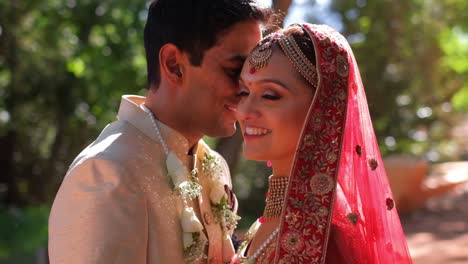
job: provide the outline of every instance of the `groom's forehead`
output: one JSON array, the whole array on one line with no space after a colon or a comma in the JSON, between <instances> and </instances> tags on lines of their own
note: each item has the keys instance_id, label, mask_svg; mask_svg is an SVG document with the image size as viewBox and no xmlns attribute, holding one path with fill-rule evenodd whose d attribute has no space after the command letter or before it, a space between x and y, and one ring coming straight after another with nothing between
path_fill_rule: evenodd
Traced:
<instances>
[{"instance_id":1,"label":"groom's forehead","mask_svg":"<svg viewBox=\"0 0 468 264\"><path fill-rule=\"evenodd\" d=\"M208 58L208 60L215 61L223 65L230 66L237 66L241 65L245 62L247 55L245 54L241 54L237 51L224 48L220 48L216 49L213 49L206 53L205 54L205 58Z\"/></svg>"},{"instance_id":2,"label":"groom's forehead","mask_svg":"<svg viewBox=\"0 0 468 264\"><path fill-rule=\"evenodd\" d=\"M261 38L261 30L260 23L253 21L244 21L236 24L225 31L218 36L216 44L211 48L218 49L227 53L240 56L246 56Z\"/></svg>"}]
</instances>

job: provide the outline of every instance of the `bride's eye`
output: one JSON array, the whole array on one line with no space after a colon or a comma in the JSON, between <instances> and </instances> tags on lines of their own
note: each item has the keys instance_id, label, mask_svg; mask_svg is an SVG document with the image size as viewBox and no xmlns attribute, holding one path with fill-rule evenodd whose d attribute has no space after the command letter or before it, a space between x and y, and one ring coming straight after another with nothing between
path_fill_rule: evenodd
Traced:
<instances>
[{"instance_id":1,"label":"bride's eye","mask_svg":"<svg viewBox=\"0 0 468 264\"><path fill-rule=\"evenodd\" d=\"M271 100L279 100L281 97L277 95L271 94L265 93L267 94L265 94L262 96L264 99Z\"/></svg>"}]
</instances>

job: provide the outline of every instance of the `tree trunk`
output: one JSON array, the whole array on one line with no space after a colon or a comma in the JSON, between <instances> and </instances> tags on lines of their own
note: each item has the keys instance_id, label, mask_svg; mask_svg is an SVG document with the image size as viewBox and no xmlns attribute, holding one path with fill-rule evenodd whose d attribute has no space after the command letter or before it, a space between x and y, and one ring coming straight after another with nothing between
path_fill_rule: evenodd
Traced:
<instances>
[{"instance_id":1,"label":"tree trunk","mask_svg":"<svg viewBox=\"0 0 468 264\"><path fill-rule=\"evenodd\" d=\"M292 0L273 0L272 3L272 9L280 15L277 22L279 26L283 27L284 19L288 13L288 11L292 3Z\"/></svg>"},{"instance_id":2,"label":"tree trunk","mask_svg":"<svg viewBox=\"0 0 468 264\"><path fill-rule=\"evenodd\" d=\"M0 184L5 184L6 188L6 193L4 198L3 203L8 206L13 205L17 205L21 204L20 194L17 187L16 182L13 171L13 165L14 161L13 159L16 142L16 135L15 131L11 130L5 135L0 138L0 176Z\"/></svg>"},{"instance_id":3,"label":"tree trunk","mask_svg":"<svg viewBox=\"0 0 468 264\"><path fill-rule=\"evenodd\" d=\"M15 28L20 22L20 10L18 1L11 0L9 10L2 10L1 14L5 14L6 20L4 21L0 19L4 29L0 39L0 49L8 51L4 53L3 57L5 61L5 64L11 75L10 83L6 86L4 95L5 109L10 115L10 124L7 124L7 130L5 134L0 137L0 183L6 184L6 194L3 202L8 206L13 205L19 206L22 202L21 195L16 184L18 180L15 176L15 166L14 153L18 145L20 136L17 128L14 123L16 119L16 107L19 97L19 77L17 73L18 63L17 39L15 35Z\"/></svg>"}]
</instances>

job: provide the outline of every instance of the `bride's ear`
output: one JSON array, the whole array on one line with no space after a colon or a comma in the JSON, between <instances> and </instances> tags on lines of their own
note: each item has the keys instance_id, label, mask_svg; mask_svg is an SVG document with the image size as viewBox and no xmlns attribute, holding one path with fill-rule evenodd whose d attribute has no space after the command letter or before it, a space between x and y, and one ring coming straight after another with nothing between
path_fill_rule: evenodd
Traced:
<instances>
[{"instance_id":1,"label":"bride's ear","mask_svg":"<svg viewBox=\"0 0 468 264\"><path fill-rule=\"evenodd\" d=\"M183 79L183 62L184 56L182 51L178 47L173 44L165 44L160 50L159 55L161 78L174 85L182 84Z\"/></svg>"}]
</instances>

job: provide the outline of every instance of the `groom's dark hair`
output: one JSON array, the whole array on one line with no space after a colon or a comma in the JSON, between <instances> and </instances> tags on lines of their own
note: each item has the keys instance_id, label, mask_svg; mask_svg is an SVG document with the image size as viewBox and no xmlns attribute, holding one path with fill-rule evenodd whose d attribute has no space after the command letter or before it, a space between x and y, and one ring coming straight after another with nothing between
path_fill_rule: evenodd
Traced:
<instances>
[{"instance_id":1,"label":"groom's dark hair","mask_svg":"<svg viewBox=\"0 0 468 264\"><path fill-rule=\"evenodd\" d=\"M159 86L160 80L159 57L159 51L162 46L168 43L176 45L179 49L189 54L191 64L195 66L200 66L203 60L204 52L214 46L217 42L220 35L231 27L240 22L252 20L262 22L267 22L271 13L269 8L260 7L255 0L155 0L150 4L147 21L144 30L144 44L146 53L147 67L147 76L149 85Z\"/></svg>"}]
</instances>

